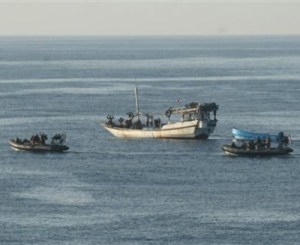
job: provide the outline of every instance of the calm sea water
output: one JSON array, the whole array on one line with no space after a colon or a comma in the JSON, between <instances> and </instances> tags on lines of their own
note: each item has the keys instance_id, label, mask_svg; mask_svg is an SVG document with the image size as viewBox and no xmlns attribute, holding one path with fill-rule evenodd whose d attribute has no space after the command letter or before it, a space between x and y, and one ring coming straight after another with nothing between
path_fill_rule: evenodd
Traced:
<instances>
[{"instance_id":1,"label":"calm sea water","mask_svg":"<svg viewBox=\"0 0 300 245\"><path fill-rule=\"evenodd\" d=\"M273 36L269 37L106 37L0 37L0 244L7 244L281 244L300 244L300 238L300 103L300 36ZM218 116L219 122L213 135L207 141L181 140L121 140L115 138L99 126L98 121L104 122L108 113L120 116L135 109L133 87L139 86L141 111L163 111L178 101L183 105L192 101L215 102L220 105ZM262 132L275 132L282 131L292 136L294 153L287 157L254 158L225 157L221 149L222 144L230 142L232 126ZM37 154L13 151L7 144L8 139L16 137L24 138L43 131L50 136L60 132L66 134L70 152L63 154Z\"/></svg>"}]
</instances>

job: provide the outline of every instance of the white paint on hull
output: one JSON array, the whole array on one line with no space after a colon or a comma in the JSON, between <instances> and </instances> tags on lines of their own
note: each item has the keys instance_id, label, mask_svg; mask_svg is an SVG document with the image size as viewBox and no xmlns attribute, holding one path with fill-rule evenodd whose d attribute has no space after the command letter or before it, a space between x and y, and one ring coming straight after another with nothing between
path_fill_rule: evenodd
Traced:
<instances>
[{"instance_id":1,"label":"white paint on hull","mask_svg":"<svg viewBox=\"0 0 300 245\"><path fill-rule=\"evenodd\" d=\"M160 128L148 128L138 129L114 127L103 125L102 126L115 136L119 138L174 138L191 139L200 137L203 135L208 137L213 131L215 127L210 127L202 128L198 127L198 120L192 120L194 121L178 122L164 125Z\"/></svg>"}]
</instances>

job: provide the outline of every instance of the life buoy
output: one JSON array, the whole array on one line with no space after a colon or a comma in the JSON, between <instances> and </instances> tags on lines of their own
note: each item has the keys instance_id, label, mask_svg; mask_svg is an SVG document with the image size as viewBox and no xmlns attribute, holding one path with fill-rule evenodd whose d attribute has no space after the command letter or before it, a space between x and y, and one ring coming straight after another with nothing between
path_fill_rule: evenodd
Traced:
<instances>
[{"instance_id":1,"label":"life buoy","mask_svg":"<svg viewBox=\"0 0 300 245\"><path fill-rule=\"evenodd\" d=\"M172 112L169 108L165 113L165 115L169 118L171 116Z\"/></svg>"},{"instance_id":2,"label":"life buoy","mask_svg":"<svg viewBox=\"0 0 300 245\"><path fill-rule=\"evenodd\" d=\"M169 117L171 116L172 112L170 109L166 111L166 116Z\"/></svg>"}]
</instances>

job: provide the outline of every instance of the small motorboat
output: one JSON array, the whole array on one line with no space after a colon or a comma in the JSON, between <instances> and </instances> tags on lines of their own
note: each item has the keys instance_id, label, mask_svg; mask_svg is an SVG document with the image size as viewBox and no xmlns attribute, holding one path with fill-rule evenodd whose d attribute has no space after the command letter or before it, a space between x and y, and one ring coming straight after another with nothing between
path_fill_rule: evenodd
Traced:
<instances>
[{"instance_id":1,"label":"small motorboat","mask_svg":"<svg viewBox=\"0 0 300 245\"><path fill-rule=\"evenodd\" d=\"M271 156L286 155L294 151L292 149L288 147L276 147L256 149L251 149L237 146L233 145L224 145L223 144L222 149L227 155L244 156Z\"/></svg>"},{"instance_id":2,"label":"small motorboat","mask_svg":"<svg viewBox=\"0 0 300 245\"><path fill-rule=\"evenodd\" d=\"M279 132L278 134L258 133L248 131L240 129L234 128L232 130L232 134L236 140L256 140L258 137L262 139L271 138L269 139L273 142L277 142L281 141L284 136L283 132Z\"/></svg>"},{"instance_id":3,"label":"small motorboat","mask_svg":"<svg viewBox=\"0 0 300 245\"><path fill-rule=\"evenodd\" d=\"M64 145L64 142L66 138L66 134L56 134L52 139L50 144L46 143L47 137L45 134L42 134L38 135L32 136L30 140L26 139L22 140L18 138L9 140L9 145L15 150L20 150L38 152L61 152L66 151L70 148L68 146Z\"/></svg>"}]
</instances>

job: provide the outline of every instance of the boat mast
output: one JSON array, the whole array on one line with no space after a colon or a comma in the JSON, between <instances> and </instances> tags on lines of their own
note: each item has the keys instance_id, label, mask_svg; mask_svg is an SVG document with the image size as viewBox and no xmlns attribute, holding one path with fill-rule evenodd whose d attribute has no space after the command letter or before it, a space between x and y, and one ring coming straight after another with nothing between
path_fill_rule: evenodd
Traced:
<instances>
[{"instance_id":1,"label":"boat mast","mask_svg":"<svg viewBox=\"0 0 300 245\"><path fill-rule=\"evenodd\" d=\"M136 112L138 119L139 121L140 119L139 107L138 98L138 87L135 87L135 100L136 108Z\"/></svg>"}]
</instances>

